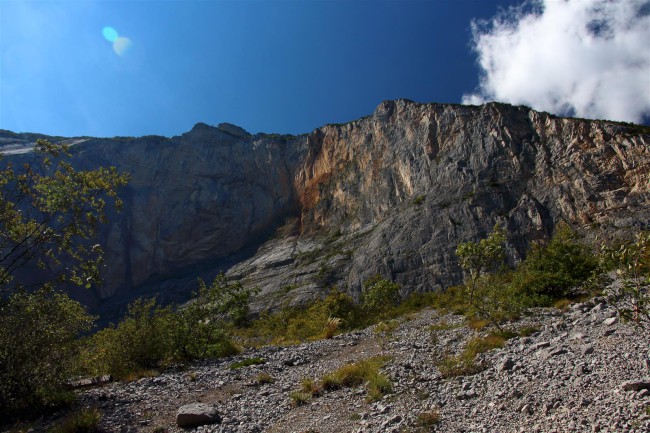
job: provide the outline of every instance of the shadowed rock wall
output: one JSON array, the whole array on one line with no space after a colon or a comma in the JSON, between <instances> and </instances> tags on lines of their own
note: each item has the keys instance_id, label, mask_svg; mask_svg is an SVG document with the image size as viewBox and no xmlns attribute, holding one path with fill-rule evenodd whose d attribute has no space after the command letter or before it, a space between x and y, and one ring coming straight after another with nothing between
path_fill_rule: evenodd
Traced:
<instances>
[{"instance_id":1,"label":"shadowed rock wall","mask_svg":"<svg viewBox=\"0 0 650 433\"><path fill-rule=\"evenodd\" d=\"M104 300L99 310L110 317L120 313L125 302L141 294L161 293L163 300L183 300L195 286L195 277L211 278L220 270L263 289L254 306L259 309L304 301L323 294L333 284L358 294L363 280L376 272L400 282L408 292L436 289L460 282L461 276L453 251L459 242L481 238L498 222L510 232L509 249L512 260L520 259L532 240L549 236L556 222L563 220L580 229L597 229L609 235L648 228L650 220L650 157L648 128L611 122L559 118L522 107L491 103L480 107L418 103L402 100L383 102L372 115L343 125L327 125L303 136L252 135L233 125L196 125L190 132L174 138L154 137L101 139L75 138L74 157L77 167L113 165L133 176L124 193L125 208L101 232L106 255L106 285L96 289L96 300ZM1 145L14 147L30 142L28 135L0 133Z\"/></svg>"}]
</instances>

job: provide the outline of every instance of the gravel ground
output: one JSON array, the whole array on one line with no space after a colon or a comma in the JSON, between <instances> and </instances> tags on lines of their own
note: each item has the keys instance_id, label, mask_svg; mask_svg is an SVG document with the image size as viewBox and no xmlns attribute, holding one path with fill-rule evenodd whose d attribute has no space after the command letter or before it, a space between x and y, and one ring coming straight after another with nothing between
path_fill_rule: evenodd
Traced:
<instances>
[{"instance_id":1,"label":"gravel ground","mask_svg":"<svg viewBox=\"0 0 650 433\"><path fill-rule=\"evenodd\" d=\"M436 365L443 356L461 352L468 339L487 333L468 328L463 318L426 310L402 320L388 341L380 339L371 328L337 336L333 339L286 347L271 346L247 351L235 357L195 364L182 371L169 371L159 376L130 383L115 383L81 392L80 405L100 408L103 414L102 427L107 432L176 432L187 431L176 426L176 412L186 403L201 402L215 406L222 420L190 431L221 433L268 432L468 432L611 432L650 432L650 389L626 391L623 386L627 381L645 381L650 388L650 333L619 322L615 311L600 299L572 305L565 313L552 309L537 309L508 327L515 329L533 325L538 331L527 337L517 337L508 341L505 347L481 354L477 359L486 369L475 375L443 379ZM318 378L348 363L378 355L391 357L383 371L393 382L393 392L377 402L367 404L365 387L343 389L323 393L305 405L294 408L289 395L305 377ZM263 358L266 363L233 370L228 369L231 363L253 357ZM425 413L437 413L440 421L423 426L418 418ZM272 376L275 382L261 385L256 381L262 372Z\"/></svg>"}]
</instances>

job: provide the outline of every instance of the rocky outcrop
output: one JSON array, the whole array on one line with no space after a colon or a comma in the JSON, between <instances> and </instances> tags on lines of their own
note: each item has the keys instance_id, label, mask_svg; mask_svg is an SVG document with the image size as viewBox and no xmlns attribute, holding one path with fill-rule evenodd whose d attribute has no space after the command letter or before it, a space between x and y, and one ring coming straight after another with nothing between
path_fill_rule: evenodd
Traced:
<instances>
[{"instance_id":1,"label":"rocky outcrop","mask_svg":"<svg viewBox=\"0 0 650 433\"><path fill-rule=\"evenodd\" d=\"M409 291L433 290L459 282L461 276L453 250L458 243L484 236L497 223L508 229L510 258L518 260L533 240L549 236L558 221L565 221L580 229L599 229L608 235L648 228L650 220L650 137L648 128L611 122L561 118L527 108L492 103L481 106L422 104L401 100L383 102L371 116L342 125L327 125L302 136L252 135L235 125L222 124L216 127L199 124L182 136L101 139L89 138L72 139L75 164L80 167L113 165L133 176L124 193L125 207L101 233L106 255L106 284L95 291L104 316L116 316L127 301L139 295L159 293L163 300L184 300L195 287L196 276L210 279L220 270L262 289L254 307L260 309L314 298L336 284L356 295L364 279L378 272L402 284ZM1 144L15 154L30 142L29 137L3 132Z\"/></svg>"}]
</instances>

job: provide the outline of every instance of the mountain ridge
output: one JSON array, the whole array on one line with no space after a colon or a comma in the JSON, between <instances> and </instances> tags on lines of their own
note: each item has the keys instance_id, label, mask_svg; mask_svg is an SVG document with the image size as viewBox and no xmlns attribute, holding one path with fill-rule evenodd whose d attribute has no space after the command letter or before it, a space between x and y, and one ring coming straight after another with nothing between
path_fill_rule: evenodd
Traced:
<instances>
[{"instance_id":1,"label":"mountain ridge","mask_svg":"<svg viewBox=\"0 0 650 433\"><path fill-rule=\"evenodd\" d=\"M262 289L253 309L277 308L285 303L303 303L322 295L334 284L358 296L363 280L377 272L400 283L409 291L438 290L461 281L462 275L453 252L457 243L482 237L497 223L513 234L508 244L511 260L520 260L532 241L550 236L556 223L563 220L578 229L594 228L614 237L650 226L650 168L648 128L614 122L563 118L519 106L496 103L474 106L418 103L406 100L383 101L371 115L343 124L329 124L302 135L250 134L235 125L221 124L216 127L199 123L181 136L165 137L66 139L73 142L73 164L81 169L111 164L132 174L132 182L124 191L125 206L99 234L106 253L106 283L91 295L79 293L105 317L119 317L127 302L138 296L158 294L163 302L182 302L196 286L196 277L210 279L220 271Z\"/></svg>"}]
</instances>

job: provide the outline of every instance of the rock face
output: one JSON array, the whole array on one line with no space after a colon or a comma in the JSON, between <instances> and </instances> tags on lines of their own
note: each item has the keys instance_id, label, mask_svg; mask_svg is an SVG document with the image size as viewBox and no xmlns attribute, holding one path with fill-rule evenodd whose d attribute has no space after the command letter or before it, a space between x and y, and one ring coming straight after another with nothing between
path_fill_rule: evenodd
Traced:
<instances>
[{"instance_id":1,"label":"rock face","mask_svg":"<svg viewBox=\"0 0 650 433\"><path fill-rule=\"evenodd\" d=\"M144 294L161 293L163 300L183 300L195 287L196 277L211 278L220 270L262 289L254 308L261 309L314 298L336 284L356 295L365 279L377 272L400 283L409 291L437 290L462 279L454 253L457 243L484 237L496 223L510 231L509 250L512 261L520 259L532 241L550 236L555 224L563 220L578 229L598 229L609 236L650 227L650 128L611 122L561 118L522 107L491 103L481 106L422 104L401 100L383 102L371 116L342 125L328 125L301 136L253 135L234 125L222 124L217 127L200 124L181 136L74 140L74 163L81 168L111 164L133 176L124 194L125 207L102 232L102 243L107 254L106 284L95 292L105 316L118 315L126 301ZM31 136L0 131L1 144L16 154Z\"/></svg>"}]
</instances>

